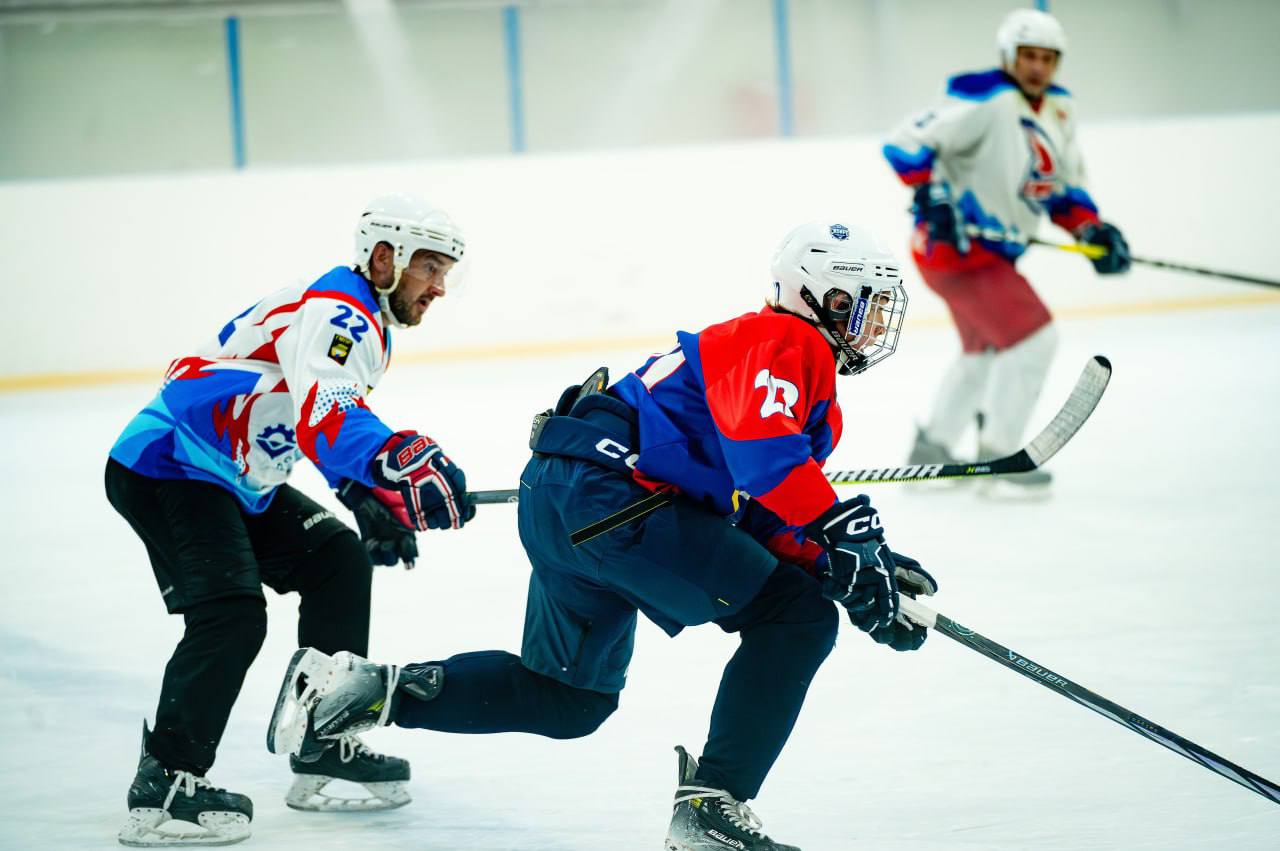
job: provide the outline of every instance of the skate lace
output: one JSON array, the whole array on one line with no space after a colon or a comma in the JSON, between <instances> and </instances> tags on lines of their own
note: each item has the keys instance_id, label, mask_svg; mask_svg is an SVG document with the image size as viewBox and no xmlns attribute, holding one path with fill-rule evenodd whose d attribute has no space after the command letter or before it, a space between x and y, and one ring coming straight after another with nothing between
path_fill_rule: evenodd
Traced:
<instances>
[{"instance_id":1,"label":"skate lace","mask_svg":"<svg viewBox=\"0 0 1280 851\"><path fill-rule=\"evenodd\" d=\"M358 756L367 756L372 758L377 756L359 737L353 734L348 733L340 736L338 741L340 759L342 763L349 763Z\"/></svg>"},{"instance_id":2,"label":"skate lace","mask_svg":"<svg viewBox=\"0 0 1280 851\"><path fill-rule=\"evenodd\" d=\"M677 789L675 800L676 805L699 798L714 798L719 811L734 827L746 833L764 838L762 821L745 803L735 800L724 790L695 786L682 786Z\"/></svg>"},{"instance_id":3,"label":"skate lace","mask_svg":"<svg viewBox=\"0 0 1280 851\"><path fill-rule=\"evenodd\" d=\"M168 811L172 802L178 793L180 789L185 796L190 797L194 796L196 788L202 788L212 790L216 789L204 776L197 776L190 772L178 770L174 772L174 779L161 809Z\"/></svg>"}]
</instances>

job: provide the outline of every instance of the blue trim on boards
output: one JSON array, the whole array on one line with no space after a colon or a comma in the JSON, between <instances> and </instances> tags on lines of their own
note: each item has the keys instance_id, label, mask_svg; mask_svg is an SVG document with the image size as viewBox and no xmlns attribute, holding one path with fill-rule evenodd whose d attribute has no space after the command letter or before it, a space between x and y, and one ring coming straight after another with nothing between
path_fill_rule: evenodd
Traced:
<instances>
[{"instance_id":1,"label":"blue trim on boards","mask_svg":"<svg viewBox=\"0 0 1280 851\"><path fill-rule=\"evenodd\" d=\"M788 137L794 134L793 111L793 90L789 36L789 13L788 0L773 0L773 12L777 68L778 90L779 130L781 136Z\"/></svg>"},{"instance_id":2,"label":"blue trim on boards","mask_svg":"<svg viewBox=\"0 0 1280 851\"><path fill-rule=\"evenodd\" d=\"M511 141L511 148L514 153L522 153L526 150L525 135L522 79L522 68L519 9L516 5L507 5L503 10L505 53L508 84L509 118Z\"/></svg>"},{"instance_id":3,"label":"blue trim on boards","mask_svg":"<svg viewBox=\"0 0 1280 851\"><path fill-rule=\"evenodd\" d=\"M237 16L228 16L225 20L225 36L227 51L227 61L229 77L232 140L234 165L236 169L244 169L246 161L240 54L239 21Z\"/></svg>"}]
</instances>

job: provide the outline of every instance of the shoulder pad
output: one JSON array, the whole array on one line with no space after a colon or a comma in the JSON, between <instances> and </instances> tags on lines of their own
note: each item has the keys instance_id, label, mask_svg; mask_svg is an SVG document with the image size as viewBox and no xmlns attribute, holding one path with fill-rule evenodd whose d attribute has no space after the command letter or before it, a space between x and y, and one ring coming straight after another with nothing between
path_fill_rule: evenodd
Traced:
<instances>
[{"instance_id":1,"label":"shoulder pad","mask_svg":"<svg viewBox=\"0 0 1280 851\"><path fill-rule=\"evenodd\" d=\"M947 95L967 100L982 101L987 100L1004 91L1015 89L1014 85L1009 78L1002 70L994 69L988 71L959 74L949 78L947 84Z\"/></svg>"},{"instance_id":2,"label":"shoulder pad","mask_svg":"<svg viewBox=\"0 0 1280 851\"><path fill-rule=\"evenodd\" d=\"M338 291L354 297L376 316L380 311L380 306L367 279L349 267L335 267L312 284L308 289L314 291Z\"/></svg>"}]
</instances>

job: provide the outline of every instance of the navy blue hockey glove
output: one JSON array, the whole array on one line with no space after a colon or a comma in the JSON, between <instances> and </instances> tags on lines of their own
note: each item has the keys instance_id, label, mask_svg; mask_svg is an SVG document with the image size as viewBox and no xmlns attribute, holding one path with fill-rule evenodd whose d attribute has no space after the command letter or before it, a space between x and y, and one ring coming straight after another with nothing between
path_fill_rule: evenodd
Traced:
<instances>
[{"instance_id":1,"label":"navy blue hockey glove","mask_svg":"<svg viewBox=\"0 0 1280 851\"><path fill-rule=\"evenodd\" d=\"M1090 260L1098 274L1114 274L1126 272L1130 269L1132 263L1130 251L1126 241L1118 228L1106 222L1088 223L1080 228L1076 235L1078 241L1087 245L1098 246L1106 249L1106 253Z\"/></svg>"},{"instance_id":2,"label":"navy blue hockey glove","mask_svg":"<svg viewBox=\"0 0 1280 851\"><path fill-rule=\"evenodd\" d=\"M460 528L475 515L475 506L467 492L465 474L443 454L439 446L428 438L410 431L402 431L393 435L373 460L372 474L377 486L373 493L406 528L418 530Z\"/></svg>"},{"instance_id":3,"label":"navy blue hockey glove","mask_svg":"<svg viewBox=\"0 0 1280 851\"><path fill-rule=\"evenodd\" d=\"M833 506L803 529L806 537L822 546L828 554L829 566L821 578L823 595L845 607L853 624L862 631L869 632L892 625L899 613L898 588L891 551L884 542L883 531L879 516L864 494Z\"/></svg>"},{"instance_id":4,"label":"navy blue hockey glove","mask_svg":"<svg viewBox=\"0 0 1280 851\"><path fill-rule=\"evenodd\" d=\"M936 580L913 558L894 552L890 552L894 566L894 574L898 584L899 592L913 598L920 596L931 596L939 589ZM900 613L896 619L886 626L879 627L869 632L872 639L897 651L913 651L922 646L927 637L927 629L909 620L905 615Z\"/></svg>"},{"instance_id":5,"label":"navy blue hockey glove","mask_svg":"<svg viewBox=\"0 0 1280 851\"><path fill-rule=\"evenodd\" d=\"M393 566L402 561L407 569L412 569L418 554L415 531L407 528L385 504L369 488L354 480L345 480L335 491L339 499L355 516L360 536L374 565Z\"/></svg>"},{"instance_id":6,"label":"navy blue hockey glove","mask_svg":"<svg viewBox=\"0 0 1280 851\"><path fill-rule=\"evenodd\" d=\"M947 243L953 245L962 253L966 253L968 249L968 239L961 230L961 224L945 187L930 183L919 185L914 195L914 211L919 221L925 224L930 241Z\"/></svg>"}]
</instances>

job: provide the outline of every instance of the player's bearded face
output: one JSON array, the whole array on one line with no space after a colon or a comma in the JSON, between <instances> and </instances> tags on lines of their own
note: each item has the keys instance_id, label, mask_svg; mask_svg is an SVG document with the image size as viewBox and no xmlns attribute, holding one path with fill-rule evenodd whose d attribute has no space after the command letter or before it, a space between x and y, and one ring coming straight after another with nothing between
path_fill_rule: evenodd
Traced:
<instances>
[{"instance_id":1,"label":"player's bearded face","mask_svg":"<svg viewBox=\"0 0 1280 851\"><path fill-rule=\"evenodd\" d=\"M419 324L433 300L446 296L446 276L455 261L437 253L420 250L415 253L408 266L401 272L399 284L390 299L390 305L396 319L405 325L412 326Z\"/></svg>"},{"instance_id":2,"label":"player's bearded face","mask_svg":"<svg viewBox=\"0 0 1280 851\"><path fill-rule=\"evenodd\" d=\"M1014 78L1023 92L1032 97L1039 97L1044 93L1052 82L1059 60L1059 53L1052 49L1028 46L1019 46L1011 69L1006 69Z\"/></svg>"}]
</instances>

